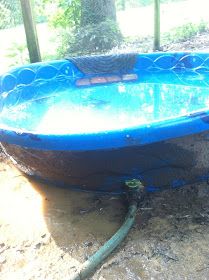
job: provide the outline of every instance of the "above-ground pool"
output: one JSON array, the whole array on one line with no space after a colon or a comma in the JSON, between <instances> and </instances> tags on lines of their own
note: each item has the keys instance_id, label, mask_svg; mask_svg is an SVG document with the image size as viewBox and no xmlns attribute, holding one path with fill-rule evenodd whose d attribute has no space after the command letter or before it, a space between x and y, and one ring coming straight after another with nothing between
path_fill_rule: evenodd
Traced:
<instances>
[{"instance_id":1,"label":"above-ground pool","mask_svg":"<svg viewBox=\"0 0 209 280\"><path fill-rule=\"evenodd\" d=\"M208 180L209 174L209 53L153 53L151 54L123 54L112 56L104 56L80 57L64 60L26 65L12 70L0 77L0 140L4 151L23 172L38 179L50 182L57 185L86 190L91 190L109 192L123 192L125 180L134 179L140 179L148 190L152 191L172 187L178 187L191 183Z\"/></svg>"}]
</instances>

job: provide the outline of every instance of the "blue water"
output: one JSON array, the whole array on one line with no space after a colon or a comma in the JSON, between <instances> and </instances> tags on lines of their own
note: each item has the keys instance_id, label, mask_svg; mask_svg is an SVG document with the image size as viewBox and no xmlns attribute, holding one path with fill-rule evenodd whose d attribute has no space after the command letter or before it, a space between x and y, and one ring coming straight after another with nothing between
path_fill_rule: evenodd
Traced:
<instances>
[{"instance_id":1,"label":"blue water","mask_svg":"<svg viewBox=\"0 0 209 280\"><path fill-rule=\"evenodd\" d=\"M164 71L153 73L146 72L138 74L138 80L133 82L122 82L92 86L80 87L75 87L75 81L64 77L60 77L47 82L38 80L30 85L24 85L16 87L13 91L5 93L1 96L0 105L1 109L0 118L0 123L1 127L5 127L45 134L66 134L89 133L122 129L129 127L144 125L150 126L152 123L182 117L198 111L208 110L209 106L209 72L199 73L192 71Z\"/></svg>"}]
</instances>

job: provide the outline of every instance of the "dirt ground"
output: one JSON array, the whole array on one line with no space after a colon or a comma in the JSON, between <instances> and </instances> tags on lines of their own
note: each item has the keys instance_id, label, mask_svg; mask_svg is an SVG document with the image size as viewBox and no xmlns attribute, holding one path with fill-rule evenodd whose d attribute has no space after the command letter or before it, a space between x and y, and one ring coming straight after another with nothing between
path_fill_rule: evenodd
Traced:
<instances>
[{"instance_id":1,"label":"dirt ground","mask_svg":"<svg viewBox=\"0 0 209 280\"><path fill-rule=\"evenodd\" d=\"M163 51L209 51L209 31L202 33L195 36L189 40L183 42L175 43L163 46Z\"/></svg>"},{"instance_id":2,"label":"dirt ground","mask_svg":"<svg viewBox=\"0 0 209 280\"><path fill-rule=\"evenodd\" d=\"M123 221L126 211L126 204L122 198L118 197L98 196L94 194L80 193L41 184L30 180L22 175L1 153L0 160L0 280L23 280L36 279L59 280L69 279L74 270L104 243L118 228ZM126 239L121 245L92 276L91 280L109 280L113 279L124 280L146 280L157 279L182 280L209 279L209 187L206 183L179 189L150 194L146 196L139 209L135 225ZM167 50L209 49L209 34L198 36L189 42L168 46Z\"/></svg>"}]
</instances>

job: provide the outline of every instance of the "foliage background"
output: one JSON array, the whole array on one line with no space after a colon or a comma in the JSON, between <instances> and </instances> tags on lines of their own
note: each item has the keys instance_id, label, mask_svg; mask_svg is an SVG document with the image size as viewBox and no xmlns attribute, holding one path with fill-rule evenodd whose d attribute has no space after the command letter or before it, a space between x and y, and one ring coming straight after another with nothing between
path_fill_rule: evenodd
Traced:
<instances>
[{"instance_id":1,"label":"foliage background","mask_svg":"<svg viewBox=\"0 0 209 280\"><path fill-rule=\"evenodd\" d=\"M81 0L33 0L37 26L38 35L42 57L43 60L61 58L67 55L103 52L111 51L116 52L143 52L152 51L153 43L153 4L154 0L115 0L118 26L109 21L103 23L99 26L88 26L85 28L80 28L81 10ZM186 40L203 32L207 32L209 18L207 10L208 0L161 0L161 40L162 48L167 49L167 44ZM19 0L0 0L0 72L13 65L23 64L28 62L28 56ZM98 51L98 45L102 46Z\"/></svg>"}]
</instances>

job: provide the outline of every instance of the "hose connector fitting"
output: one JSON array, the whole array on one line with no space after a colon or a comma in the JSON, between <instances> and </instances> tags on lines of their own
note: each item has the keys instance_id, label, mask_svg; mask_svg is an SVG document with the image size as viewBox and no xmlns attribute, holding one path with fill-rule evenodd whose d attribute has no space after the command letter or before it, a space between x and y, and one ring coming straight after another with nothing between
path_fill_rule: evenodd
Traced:
<instances>
[{"instance_id":1,"label":"hose connector fitting","mask_svg":"<svg viewBox=\"0 0 209 280\"><path fill-rule=\"evenodd\" d=\"M142 200L145 188L141 181L138 179L133 179L125 181L125 184L128 188L127 194L127 198L130 206L130 204L135 204L137 206L140 201Z\"/></svg>"}]
</instances>

